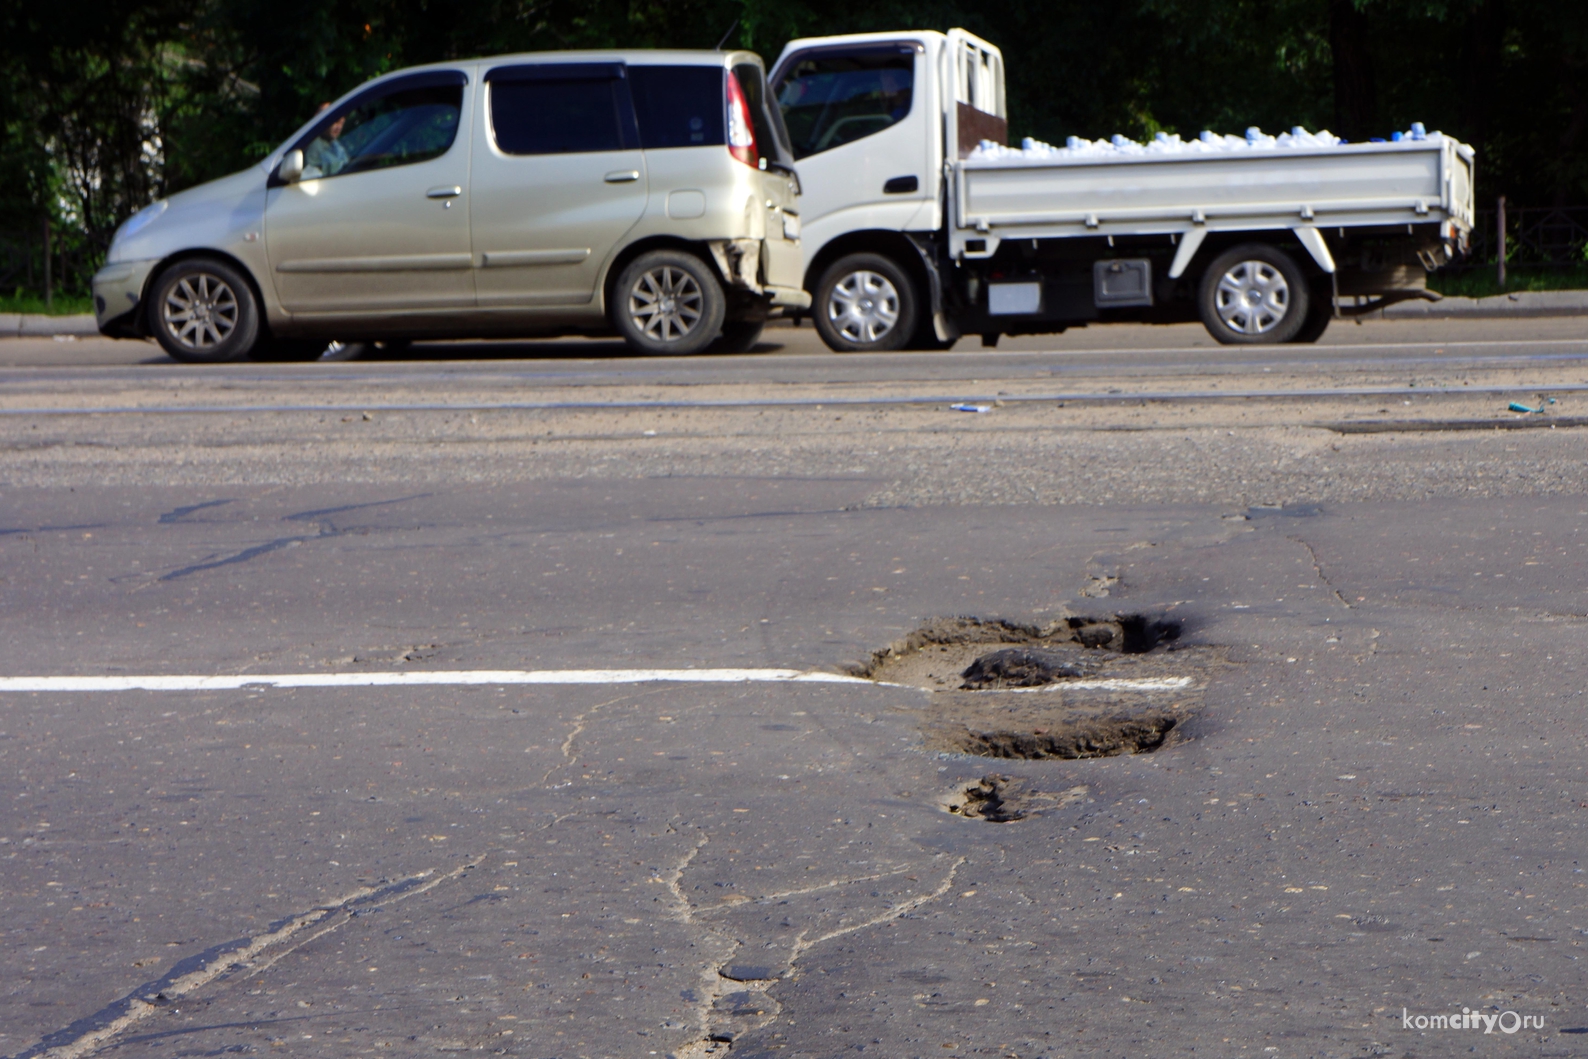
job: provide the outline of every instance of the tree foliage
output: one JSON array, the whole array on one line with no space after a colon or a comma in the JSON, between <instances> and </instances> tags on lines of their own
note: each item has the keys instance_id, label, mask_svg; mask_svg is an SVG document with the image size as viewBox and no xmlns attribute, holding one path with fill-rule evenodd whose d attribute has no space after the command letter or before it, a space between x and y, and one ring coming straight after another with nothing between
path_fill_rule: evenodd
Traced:
<instances>
[{"instance_id":1,"label":"tree foliage","mask_svg":"<svg viewBox=\"0 0 1588 1059\"><path fill-rule=\"evenodd\" d=\"M911 0L856 5L845 0L244 0L0 0L0 229L35 227L45 218L90 249L105 247L117 223L155 197L245 167L265 154L328 100L387 70L431 61L519 51L612 47L714 48L722 38L772 59L792 37L890 29L966 27L1001 46L1007 59L1012 134L1060 142L1066 135L1181 133L1327 127L1351 140L1385 134L1419 120L1478 146L1481 198L1541 205L1588 201L1588 7L1579 0L1097 0Z\"/></svg>"}]
</instances>

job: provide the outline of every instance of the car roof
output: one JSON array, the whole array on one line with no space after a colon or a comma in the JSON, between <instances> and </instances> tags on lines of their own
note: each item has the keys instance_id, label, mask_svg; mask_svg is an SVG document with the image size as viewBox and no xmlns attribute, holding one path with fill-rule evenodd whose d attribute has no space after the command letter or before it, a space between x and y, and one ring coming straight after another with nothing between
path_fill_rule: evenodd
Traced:
<instances>
[{"instance_id":1,"label":"car roof","mask_svg":"<svg viewBox=\"0 0 1588 1059\"><path fill-rule=\"evenodd\" d=\"M465 62L486 66L514 64L577 62L620 62L630 65L675 65L730 66L749 61L760 63L760 57L754 53L742 50L722 51L670 49L612 49L607 50L557 51L530 52L477 58Z\"/></svg>"}]
</instances>

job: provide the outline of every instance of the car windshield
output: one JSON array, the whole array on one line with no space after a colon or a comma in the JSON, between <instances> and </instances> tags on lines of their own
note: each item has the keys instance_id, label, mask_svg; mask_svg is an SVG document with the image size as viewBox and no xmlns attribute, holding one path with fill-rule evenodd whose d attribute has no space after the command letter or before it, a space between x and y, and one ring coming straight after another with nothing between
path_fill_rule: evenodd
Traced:
<instances>
[{"instance_id":1,"label":"car windshield","mask_svg":"<svg viewBox=\"0 0 1588 1059\"><path fill-rule=\"evenodd\" d=\"M910 112L912 100L914 54L886 51L867 54L812 55L797 60L779 81L778 102L798 159L876 134L903 119Z\"/></svg>"}]
</instances>

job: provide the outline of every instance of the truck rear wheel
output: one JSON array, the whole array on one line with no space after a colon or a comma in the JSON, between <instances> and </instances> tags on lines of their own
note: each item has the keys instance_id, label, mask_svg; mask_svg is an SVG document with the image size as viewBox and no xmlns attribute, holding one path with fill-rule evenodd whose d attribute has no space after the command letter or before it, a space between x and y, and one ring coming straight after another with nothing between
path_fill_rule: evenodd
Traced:
<instances>
[{"instance_id":1,"label":"truck rear wheel","mask_svg":"<svg viewBox=\"0 0 1588 1059\"><path fill-rule=\"evenodd\" d=\"M1334 308L1332 283L1326 275L1322 280L1316 281L1310 291L1310 302L1308 315L1303 325L1291 340L1292 343L1308 344L1317 342L1325 332L1333 319Z\"/></svg>"},{"instance_id":2,"label":"truck rear wheel","mask_svg":"<svg viewBox=\"0 0 1588 1059\"><path fill-rule=\"evenodd\" d=\"M1288 253L1267 244L1251 243L1237 246L1218 256L1209 266L1200 284L1198 306L1201 318L1208 332L1222 344L1274 344L1292 341L1307 321L1311 301L1306 277Z\"/></svg>"},{"instance_id":3,"label":"truck rear wheel","mask_svg":"<svg viewBox=\"0 0 1588 1059\"><path fill-rule=\"evenodd\" d=\"M876 253L859 253L843 257L827 268L818 284L812 309L813 322L826 345L837 352L895 351L904 347L916 334L918 323L917 299L911 279L894 261Z\"/></svg>"}]
</instances>

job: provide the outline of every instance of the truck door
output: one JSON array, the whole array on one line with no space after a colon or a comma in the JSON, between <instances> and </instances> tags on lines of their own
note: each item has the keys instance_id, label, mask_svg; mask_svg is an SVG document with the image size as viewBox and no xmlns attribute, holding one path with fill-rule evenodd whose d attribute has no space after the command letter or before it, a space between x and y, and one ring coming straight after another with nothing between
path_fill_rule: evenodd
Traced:
<instances>
[{"instance_id":1,"label":"truck door","mask_svg":"<svg viewBox=\"0 0 1588 1059\"><path fill-rule=\"evenodd\" d=\"M487 71L484 131L475 144L470 203L477 294L480 307L583 305L591 301L604 263L624 234L641 218L647 199L646 169L623 63L547 63L498 66Z\"/></svg>"},{"instance_id":2,"label":"truck door","mask_svg":"<svg viewBox=\"0 0 1588 1059\"><path fill-rule=\"evenodd\" d=\"M294 313L364 313L419 309L472 309L475 298L470 263L468 214L456 202L468 185L469 151L465 121L468 80L462 71L432 71L382 82L330 112L294 146L304 152L306 165L300 181L269 188L263 223L266 251L282 308Z\"/></svg>"},{"instance_id":3,"label":"truck door","mask_svg":"<svg viewBox=\"0 0 1588 1059\"><path fill-rule=\"evenodd\" d=\"M936 202L938 181L932 150L938 135L933 102L925 89L930 83L924 46L915 41L817 46L787 55L774 73L773 86L791 140L802 187L800 206L806 260L834 236L860 229L912 230L936 227L931 207Z\"/></svg>"}]
</instances>

